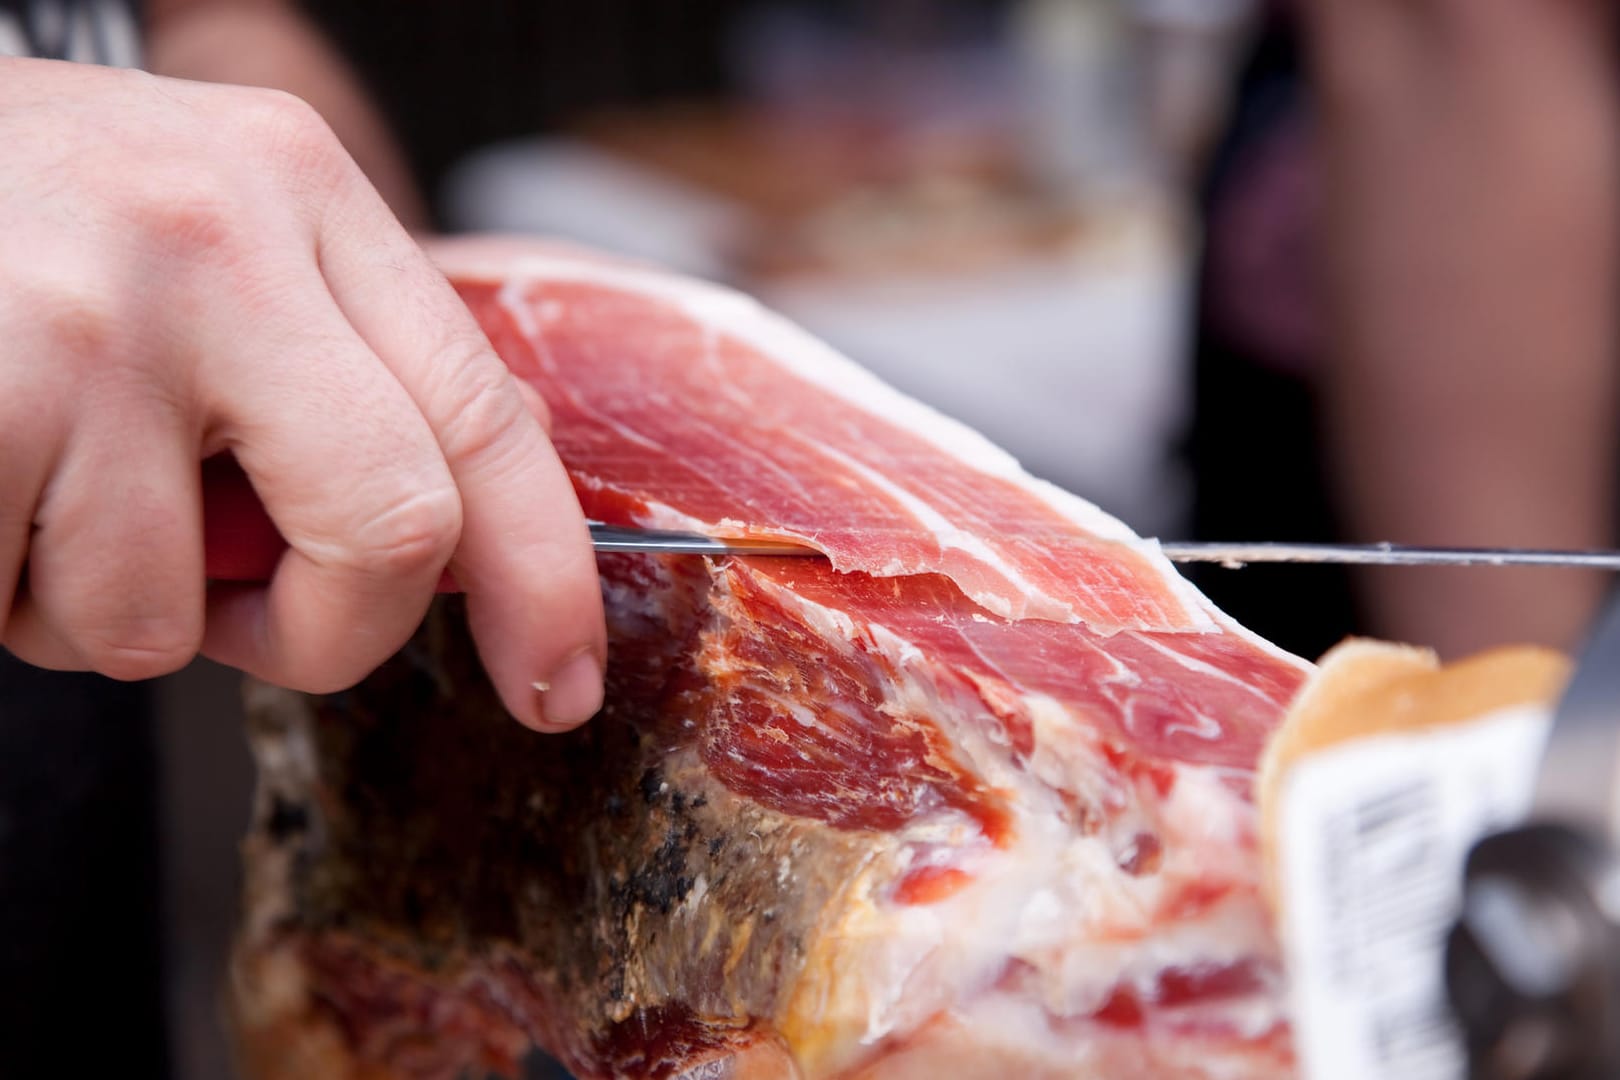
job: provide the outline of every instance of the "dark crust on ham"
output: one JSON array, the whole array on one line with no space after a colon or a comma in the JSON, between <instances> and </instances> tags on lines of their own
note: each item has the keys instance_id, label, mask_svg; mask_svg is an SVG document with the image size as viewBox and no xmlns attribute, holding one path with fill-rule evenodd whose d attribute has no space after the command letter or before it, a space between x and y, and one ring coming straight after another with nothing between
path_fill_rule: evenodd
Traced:
<instances>
[{"instance_id":1,"label":"dark crust on ham","mask_svg":"<svg viewBox=\"0 0 1620 1080\"><path fill-rule=\"evenodd\" d=\"M457 600L446 600L405 650L358 689L318 700L263 689L252 717L257 740L310 739L320 773L303 789L267 768L253 844L278 851L290 871L277 886L292 894L250 896L250 904L283 913L248 950L294 941L318 991L308 1008L328 1014L368 1056L404 1053L374 1032L405 1021L403 982L375 992L391 955L414 972L410 993L465 999L476 982L490 1000L483 1042L466 1040L463 1056L487 1068L514 1064L493 1046L518 1035L545 1045L581 1075L614 1075L625 1057L652 1050L689 1068L698 1051L771 1036L762 1027L790 990L818 918L866 855L855 836L785 817L722 788L691 744L674 746L670 714L636 716L636 705L661 700L651 684L678 669L664 653L683 644L670 627L648 627L647 650L618 647L609 708L590 725L564 736L538 736L510 722L477 664ZM425 1073L398 1061L399 1075L456 1075L436 1058ZM785 860L797 869L790 880L757 870ZM347 1000L333 1000L331 987L349 987Z\"/></svg>"}]
</instances>

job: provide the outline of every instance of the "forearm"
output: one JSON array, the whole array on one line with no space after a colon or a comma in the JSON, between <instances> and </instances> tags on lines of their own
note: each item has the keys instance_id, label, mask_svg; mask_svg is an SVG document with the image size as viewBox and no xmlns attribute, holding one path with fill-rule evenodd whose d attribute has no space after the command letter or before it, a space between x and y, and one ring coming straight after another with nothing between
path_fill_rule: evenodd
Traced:
<instances>
[{"instance_id":1,"label":"forearm","mask_svg":"<svg viewBox=\"0 0 1620 1080\"><path fill-rule=\"evenodd\" d=\"M159 0L149 5L148 61L154 73L195 80L277 88L293 93L316 108L406 226L416 230L426 225L426 211L402 158L379 115L340 56L291 6L278 0Z\"/></svg>"},{"instance_id":2,"label":"forearm","mask_svg":"<svg viewBox=\"0 0 1620 1080\"><path fill-rule=\"evenodd\" d=\"M1327 180L1324 278L1333 351L1325 377L1326 420L1342 502L1351 528L1363 538L1456 544L1586 547L1610 542L1615 499L1615 364L1617 130L1601 5L1506 0L1313 0L1312 27ZM1376 632L1459 652L1510 638L1570 645L1589 617L1603 582L1578 573L1491 570L1369 573L1363 591Z\"/></svg>"}]
</instances>

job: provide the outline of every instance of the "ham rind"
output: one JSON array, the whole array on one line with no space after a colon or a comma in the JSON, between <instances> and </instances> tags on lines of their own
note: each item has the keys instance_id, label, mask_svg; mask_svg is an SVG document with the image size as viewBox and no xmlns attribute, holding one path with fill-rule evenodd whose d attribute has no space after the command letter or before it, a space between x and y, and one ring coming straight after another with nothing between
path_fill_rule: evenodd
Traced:
<instances>
[{"instance_id":1,"label":"ham rind","mask_svg":"<svg viewBox=\"0 0 1620 1080\"><path fill-rule=\"evenodd\" d=\"M829 559L601 556L610 645L607 704L597 720L569 736L539 737L510 723L481 673L455 601L444 602L405 652L350 694L314 699L258 687L252 712L262 783L249 856L249 917L236 960L236 1011L254 1075L444 1078L483 1071L517 1077L530 1050L544 1047L580 1076L860 1078L1287 1077L1293 1068L1277 947L1259 890L1252 780L1260 750L1309 668L1239 628L1179 579L1152 547L1086 504L1022 476L1003 455L728 292L555 249L471 240L448 251L444 265L508 363L548 399L557 443L587 512L598 519L811 542Z\"/></svg>"}]
</instances>

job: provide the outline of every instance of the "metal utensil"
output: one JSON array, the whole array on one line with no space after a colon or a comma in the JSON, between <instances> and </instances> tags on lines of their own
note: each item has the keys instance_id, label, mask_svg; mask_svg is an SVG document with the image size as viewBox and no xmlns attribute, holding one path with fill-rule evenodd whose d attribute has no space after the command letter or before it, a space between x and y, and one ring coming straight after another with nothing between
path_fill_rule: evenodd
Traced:
<instances>
[{"instance_id":1,"label":"metal utensil","mask_svg":"<svg viewBox=\"0 0 1620 1080\"><path fill-rule=\"evenodd\" d=\"M1425 547L1386 543L1364 544L1335 544L1264 542L1159 541L1159 549L1170 561L1180 563L1212 563L1234 568L1250 564L1321 564L1409 566L1533 566L1584 568L1620 571L1620 551ZM590 528L597 551L680 553L684 554L814 556L821 553L812 547L785 541L716 538L696 533L610 525L592 522Z\"/></svg>"},{"instance_id":2,"label":"metal utensil","mask_svg":"<svg viewBox=\"0 0 1620 1080\"><path fill-rule=\"evenodd\" d=\"M1329 544L1269 542L1196 542L1164 541L1158 546L1167 558L1177 563L1215 563L1235 569L1248 564L1317 564L1415 566L1535 566L1620 570L1620 550L1580 550L1423 547L1388 543L1360 544Z\"/></svg>"},{"instance_id":3,"label":"metal utensil","mask_svg":"<svg viewBox=\"0 0 1620 1080\"><path fill-rule=\"evenodd\" d=\"M1448 991L1469 1051L1469 1076L1475 1080L1609 1080L1620 1073L1620 862L1616 823L1617 778L1620 774L1620 594L1615 594L1599 621L1556 711L1540 765L1530 821L1485 837L1471 851L1465 869L1461 913L1448 938L1445 963Z\"/></svg>"},{"instance_id":4,"label":"metal utensil","mask_svg":"<svg viewBox=\"0 0 1620 1080\"><path fill-rule=\"evenodd\" d=\"M590 521L589 528L594 548L600 552L631 552L677 554L722 555L813 556L822 554L818 550L803 545L782 541L716 538L696 533L612 525Z\"/></svg>"}]
</instances>

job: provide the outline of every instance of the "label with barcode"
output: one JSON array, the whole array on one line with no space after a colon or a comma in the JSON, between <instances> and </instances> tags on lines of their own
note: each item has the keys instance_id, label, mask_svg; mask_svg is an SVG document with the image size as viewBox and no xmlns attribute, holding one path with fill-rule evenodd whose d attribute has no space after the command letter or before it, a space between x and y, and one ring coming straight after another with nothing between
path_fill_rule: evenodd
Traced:
<instances>
[{"instance_id":1,"label":"label with barcode","mask_svg":"<svg viewBox=\"0 0 1620 1080\"><path fill-rule=\"evenodd\" d=\"M1494 712L1475 721L1417 732L1376 736L1324 749L1309 756L1291 769L1280 810L1279 848L1283 943L1289 971L1296 1038L1306 1080L1363 1080L1397 1076L1403 1080L1461 1080L1466 1074L1466 1053L1451 1020L1443 979L1443 944L1460 906L1462 868L1469 850L1480 837L1524 818L1551 716L1545 706L1522 706Z\"/></svg>"}]
</instances>

